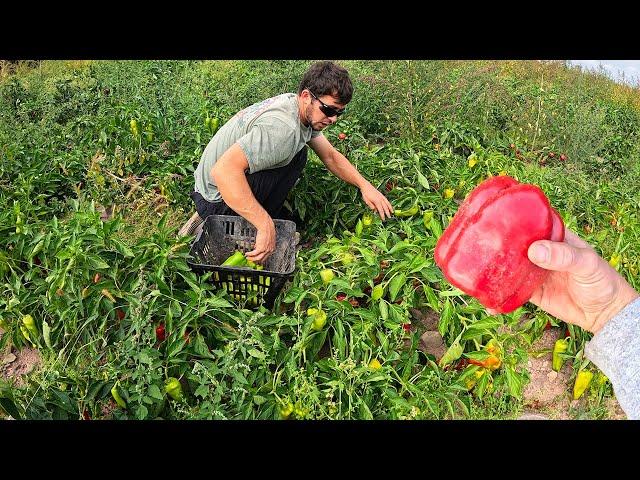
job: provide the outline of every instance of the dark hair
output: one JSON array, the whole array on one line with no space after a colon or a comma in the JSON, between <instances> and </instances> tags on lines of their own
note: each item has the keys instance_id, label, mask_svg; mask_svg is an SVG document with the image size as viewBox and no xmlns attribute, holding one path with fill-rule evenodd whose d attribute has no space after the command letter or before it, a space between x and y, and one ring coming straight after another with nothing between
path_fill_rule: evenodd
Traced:
<instances>
[{"instance_id":1,"label":"dark hair","mask_svg":"<svg viewBox=\"0 0 640 480\"><path fill-rule=\"evenodd\" d=\"M313 92L316 96L330 95L338 98L339 103L346 105L351 100L353 92L353 87L347 70L331 61L320 61L311 65L301 80L298 91L298 95L306 88Z\"/></svg>"}]
</instances>

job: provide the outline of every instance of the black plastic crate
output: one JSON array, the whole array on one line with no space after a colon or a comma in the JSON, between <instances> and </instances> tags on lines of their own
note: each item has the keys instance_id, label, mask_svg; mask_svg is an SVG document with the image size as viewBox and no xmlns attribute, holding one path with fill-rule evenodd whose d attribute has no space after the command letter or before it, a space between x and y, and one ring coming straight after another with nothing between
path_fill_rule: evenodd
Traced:
<instances>
[{"instance_id":1,"label":"black plastic crate","mask_svg":"<svg viewBox=\"0 0 640 480\"><path fill-rule=\"evenodd\" d=\"M209 280L218 288L225 289L234 299L245 300L253 293L257 293L258 305L262 301L265 307L272 308L275 300L287 281L292 278L295 270L296 244L296 223L288 220L274 219L276 235L276 248L264 264L264 270L257 270L247 267L233 267L220 265L237 250L245 253L254 249L256 230L252 224L242 217L225 215L210 215L205 220L201 231L192 244L187 262L195 273L213 272Z\"/></svg>"}]
</instances>

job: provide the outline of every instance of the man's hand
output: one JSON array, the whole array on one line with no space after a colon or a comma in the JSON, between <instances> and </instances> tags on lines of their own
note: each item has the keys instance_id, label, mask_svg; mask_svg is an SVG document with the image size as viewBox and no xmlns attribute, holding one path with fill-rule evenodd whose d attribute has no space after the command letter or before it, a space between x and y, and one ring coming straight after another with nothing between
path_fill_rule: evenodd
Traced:
<instances>
[{"instance_id":1,"label":"man's hand","mask_svg":"<svg viewBox=\"0 0 640 480\"><path fill-rule=\"evenodd\" d=\"M630 286L622 276L594 251L592 247L566 228L564 242L554 242L547 240L536 241L529 247L528 254L530 260L539 266L552 271L543 285L534 292L530 301L552 315L563 321L574 324L594 333L629 303L638 297L638 293Z\"/></svg>"},{"instance_id":2,"label":"man's hand","mask_svg":"<svg viewBox=\"0 0 640 480\"><path fill-rule=\"evenodd\" d=\"M368 182L361 188L361 193L364 201L371 209L377 212L382 220L391 217L393 209L387 198L379 191Z\"/></svg>"},{"instance_id":3,"label":"man's hand","mask_svg":"<svg viewBox=\"0 0 640 480\"><path fill-rule=\"evenodd\" d=\"M255 245L253 250L245 254L245 257L253 262L263 264L270 255L275 251L276 241L276 237L275 226L273 221L269 216L267 224L260 228L257 229L256 240Z\"/></svg>"}]
</instances>

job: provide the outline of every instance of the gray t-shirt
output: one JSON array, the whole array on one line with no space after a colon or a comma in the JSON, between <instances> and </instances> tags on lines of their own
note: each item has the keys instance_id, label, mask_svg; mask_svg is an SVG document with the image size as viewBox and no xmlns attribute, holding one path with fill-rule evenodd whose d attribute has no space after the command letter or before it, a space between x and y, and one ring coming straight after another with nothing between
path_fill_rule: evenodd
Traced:
<instances>
[{"instance_id":1,"label":"gray t-shirt","mask_svg":"<svg viewBox=\"0 0 640 480\"><path fill-rule=\"evenodd\" d=\"M195 180L195 190L210 202L221 202L221 196L216 185L210 175L211 168L217 161L234 143L238 143L248 159L249 173L286 166L308 141L323 133L315 131L310 126L306 127L300 121L298 107L298 96L293 93L286 93L261 101L242 110L235 115L217 131L206 147L194 174Z\"/></svg>"}]
</instances>

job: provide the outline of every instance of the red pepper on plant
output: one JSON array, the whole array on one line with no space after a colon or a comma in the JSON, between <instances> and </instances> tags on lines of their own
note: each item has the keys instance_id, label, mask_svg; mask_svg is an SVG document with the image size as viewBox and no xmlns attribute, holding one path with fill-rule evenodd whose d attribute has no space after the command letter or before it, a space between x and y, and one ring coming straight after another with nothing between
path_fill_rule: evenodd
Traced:
<instances>
[{"instance_id":1,"label":"red pepper on plant","mask_svg":"<svg viewBox=\"0 0 640 480\"><path fill-rule=\"evenodd\" d=\"M536 240L547 239L561 242L564 238L564 225L559 215L551 206L543 191L535 185L519 183L514 179L505 175L491 177L478 185L465 200L456 213L450 224L437 242L435 250L435 261L449 282L466 293L476 298L486 307L500 313L509 313L527 302L535 290L547 279L548 272L532 263L527 256L528 247Z\"/></svg>"},{"instance_id":2,"label":"red pepper on plant","mask_svg":"<svg viewBox=\"0 0 640 480\"><path fill-rule=\"evenodd\" d=\"M160 342L164 341L166 337L165 331L165 327L164 323L160 323L155 329L156 339Z\"/></svg>"}]
</instances>

